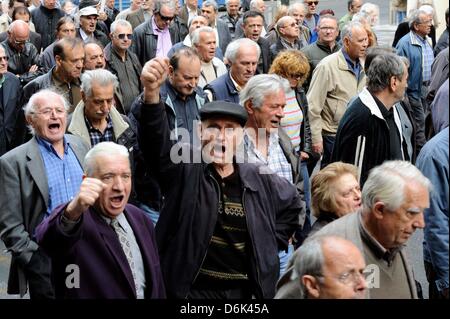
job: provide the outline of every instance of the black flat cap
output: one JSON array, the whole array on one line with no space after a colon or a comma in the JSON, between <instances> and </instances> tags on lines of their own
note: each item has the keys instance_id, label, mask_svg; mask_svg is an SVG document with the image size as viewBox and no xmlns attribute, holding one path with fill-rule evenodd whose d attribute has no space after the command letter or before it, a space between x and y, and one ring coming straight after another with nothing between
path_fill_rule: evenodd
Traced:
<instances>
[{"instance_id":1,"label":"black flat cap","mask_svg":"<svg viewBox=\"0 0 450 319\"><path fill-rule=\"evenodd\" d=\"M235 119L241 126L244 126L247 120L248 116L247 112L241 105L234 103L222 101L213 101L202 106L200 110L200 117L202 121L209 118L216 117L231 117Z\"/></svg>"}]
</instances>

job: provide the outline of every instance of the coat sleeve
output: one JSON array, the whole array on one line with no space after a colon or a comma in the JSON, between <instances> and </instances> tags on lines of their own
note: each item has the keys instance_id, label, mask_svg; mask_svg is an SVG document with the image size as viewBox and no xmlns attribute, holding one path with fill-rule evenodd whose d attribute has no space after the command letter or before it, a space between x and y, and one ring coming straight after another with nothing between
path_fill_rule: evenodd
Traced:
<instances>
[{"instance_id":1,"label":"coat sleeve","mask_svg":"<svg viewBox=\"0 0 450 319\"><path fill-rule=\"evenodd\" d=\"M306 213L300 196L295 187L285 179L274 174L266 175L272 182L272 199L275 201L277 209L276 218L276 236L279 250L286 250L288 247L288 242L300 224L300 220L304 220L305 215Z\"/></svg>"},{"instance_id":2,"label":"coat sleeve","mask_svg":"<svg viewBox=\"0 0 450 319\"><path fill-rule=\"evenodd\" d=\"M321 114L327 97L327 93L331 90L332 81L330 77L329 71L327 66L323 64L319 64L314 71L312 77L307 96L308 103L309 107L308 114L310 126L312 142L314 144L322 142L322 118Z\"/></svg>"},{"instance_id":3,"label":"coat sleeve","mask_svg":"<svg viewBox=\"0 0 450 319\"><path fill-rule=\"evenodd\" d=\"M433 267L436 272L436 285L441 289L449 287L449 220L448 216L449 182L448 149L447 150L447 158L439 158L433 154L429 154L422 152L417 160L416 165L426 177L430 179L433 188L430 194L430 207L424 212L426 226L424 230L424 238L426 243Z\"/></svg>"},{"instance_id":4,"label":"coat sleeve","mask_svg":"<svg viewBox=\"0 0 450 319\"><path fill-rule=\"evenodd\" d=\"M18 173L13 167L13 163L5 157L0 157L0 184L2 188L0 195L0 236L9 252L13 254L21 265L24 266L28 263L32 255L38 248L37 243L31 239L30 235L25 228L22 209L21 195L16 193L20 190L21 181Z\"/></svg>"}]
</instances>

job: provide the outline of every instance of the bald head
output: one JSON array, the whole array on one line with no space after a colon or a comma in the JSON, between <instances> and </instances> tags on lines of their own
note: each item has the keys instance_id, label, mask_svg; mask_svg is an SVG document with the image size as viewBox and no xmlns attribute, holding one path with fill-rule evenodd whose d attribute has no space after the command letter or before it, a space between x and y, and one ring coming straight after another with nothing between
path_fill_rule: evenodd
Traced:
<instances>
[{"instance_id":1,"label":"bald head","mask_svg":"<svg viewBox=\"0 0 450 319\"><path fill-rule=\"evenodd\" d=\"M105 68L106 64L103 51L101 47L96 43L87 43L84 47L85 56L84 63L84 70L88 70L101 69Z\"/></svg>"},{"instance_id":2,"label":"bald head","mask_svg":"<svg viewBox=\"0 0 450 319\"><path fill-rule=\"evenodd\" d=\"M28 23L27 23L22 20L15 20L10 24L8 29L11 33L23 35L28 34L29 36L29 27Z\"/></svg>"},{"instance_id":3,"label":"bald head","mask_svg":"<svg viewBox=\"0 0 450 319\"><path fill-rule=\"evenodd\" d=\"M29 25L25 22L21 20L17 20L13 22L9 25L8 32L8 39L9 45L17 51L20 52L25 48L26 43L29 39L30 30L29 29Z\"/></svg>"}]
</instances>

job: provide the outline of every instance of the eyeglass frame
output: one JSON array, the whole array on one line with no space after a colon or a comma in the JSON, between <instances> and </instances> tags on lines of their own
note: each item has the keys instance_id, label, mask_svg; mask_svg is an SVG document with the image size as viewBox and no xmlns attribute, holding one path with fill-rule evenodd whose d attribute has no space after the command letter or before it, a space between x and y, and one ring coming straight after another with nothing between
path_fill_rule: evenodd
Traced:
<instances>
[{"instance_id":1,"label":"eyeglass frame","mask_svg":"<svg viewBox=\"0 0 450 319\"><path fill-rule=\"evenodd\" d=\"M114 36L119 39L121 40L125 40L125 36L128 40L132 40L133 38L133 34L131 33L129 34L123 33L119 34L115 34Z\"/></svg>"},{"instance_id":2,"label":"eyeglass frame","mask_svg":"<svg viewBox=\"0 0 450 319\"><path fill-rule=\"evenodd\" d=\"M305 3L309 6L313 4L317 6L319 3L319 1L310 1L312 2L307 2Z\"/></svg>"},{"instance_id":3,"label":"eyeglass frame","mask_svg":"<svg viewBox=\"0 0 450 319\"><path fill-rule=\"evenodd\" d=\"M175 15L171 17L168 17L163 15L158 11L159 12L154 12L165 22L171 22L175 19Z\"/></svg>"},{"instance_id":4,"label":"eyeglass frame","mask_svg":"<svg viewBox=\"0 0 450 319\"><path fill-rule=\"evenodd\" d=\"M48 108L50 107L46 108L42 111L34 111L30 113L32 114L36 114L41 115L46 118L50 118L53 113L54 113L59 117L67 113L67 110L64 108Z\"/></svg>"}]
</instances>

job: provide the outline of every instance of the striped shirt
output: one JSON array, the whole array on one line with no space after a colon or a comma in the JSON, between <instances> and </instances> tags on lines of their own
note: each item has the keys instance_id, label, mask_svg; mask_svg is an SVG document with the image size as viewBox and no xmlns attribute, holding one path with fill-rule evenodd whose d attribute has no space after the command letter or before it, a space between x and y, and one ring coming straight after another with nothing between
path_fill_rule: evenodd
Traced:
<instances>
[{"instance_id":1,"label":"striped shirt","mask_svg":"<svg viewBox=\"0 0 450 319\"><path fill-rule=\"evenodd\" d=\"M293 146L295 150L299 149L301 141L300 133L303 120L303 113L299 105L297 100L295 91L291 89L286 95L286 105L284 108L284 116L281 120L281 126L286 133L289 137Z\"/></svg>"},{"instance_id":2,"label":"striped shirt","mask_svg":"<svg viewBox=\"0 0 450 319\"><path fill-rule=\"evenodd\" d=\"M43 160L47 178L49 195L47 211L46 213L48 217L58 205L71 201L78 192L82 181L83 171L81 165L71 147L64 137L64 156L61 158L51 144L47 141L38 137L36 137L40 151Z\"/></svg>"}]
</instances>

